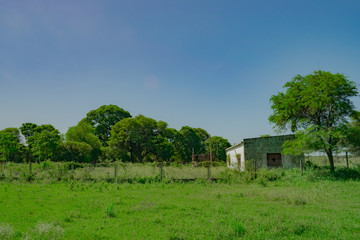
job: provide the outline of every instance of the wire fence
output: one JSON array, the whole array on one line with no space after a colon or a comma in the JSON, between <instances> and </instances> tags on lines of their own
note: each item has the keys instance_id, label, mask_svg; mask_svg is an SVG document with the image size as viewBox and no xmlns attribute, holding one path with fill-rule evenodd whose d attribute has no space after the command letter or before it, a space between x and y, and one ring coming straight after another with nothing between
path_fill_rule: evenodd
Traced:
<instances>
[{"instance_id":1,"label":"wire fence","mask_svg":"<svg viewBox=\"0 0 360 240\"><path fill-rule=\"evenodd\" d=\"M116 162L109 164L101 164L95 167L89 164L55 163L48 162L45 164L28 164L6 163L0 164L0 179L18 179L29 178L42 180L43 179L64 179L89 180L128 181L134 179L162 180L164 179L189 181L199 179L208 179L215 180L221 177L222 173L228 169L224 166L199 166L195 167L190 164L173 166L156 163L157 164L141 164Z\"/></svg>"}]
</instances>

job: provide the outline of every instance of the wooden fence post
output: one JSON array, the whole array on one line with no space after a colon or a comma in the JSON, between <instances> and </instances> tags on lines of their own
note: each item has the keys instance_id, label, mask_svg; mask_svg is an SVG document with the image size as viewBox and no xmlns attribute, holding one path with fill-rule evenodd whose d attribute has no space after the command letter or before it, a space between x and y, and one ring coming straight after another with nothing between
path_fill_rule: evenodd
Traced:
<instances>
[{"instance_id":1,"label":"wooden fence post","mask_svg":"<svg viewBox=\"0 0 360 240\"><path fill-rule=\"evenodd\" d=\"M29 172L31 175L32 171L32 163L33 162L29 161Z\"/></svg>"},{"instance_id":2,"label":"wooden fence post","mask_svg":"<svg viewBox=\"0 0 360 240\"><path fill-rule=\"evenodd\" d=\"M349 166L348 157L348 153L346 150L346 162L347 170L349 170Z\"/></svg>"},{"instance_id":3,"label":"wooden fence post","mask_svg":"<svg viewBox=\"0 0 360 240\"><path fill-rule=\"evenodd\" d=\"M163 176L163 164L161 161L160 166L160 179L162 182Z\"/></svg>"},{"instance_id":4,"label":"wooden fence post","mask_svg":"<svg viewBox=\"0 0 360 240\"><path fill-rule=\"evenodd\" d=\"M114 163L114 176L115 180L117 176L117 166L115 162Z\"/></svg>"},{"instance_id":5,"label":"wooden fence post","mask_svg":"<svg viewBox=\"0 0 360 240\"><path fill-rule=\"evenodd\" d=\"M207 176L209 180L211 176L210 169L211 164L209 162L208 167L207 171L208 169L207 174L209 176Z\"/></svg>"},{"instance_id":6,"label":"wooden fence post","mask_svg":"<svg viewBox=\"0 0 360 240\"><path fill-rule=\"evenodd\" d=\"M254 166L255 176L255 180L257 177L257 173L256 170L257 172L257 167L256 160L254 160Z\"/></svg>"}]
</instances>

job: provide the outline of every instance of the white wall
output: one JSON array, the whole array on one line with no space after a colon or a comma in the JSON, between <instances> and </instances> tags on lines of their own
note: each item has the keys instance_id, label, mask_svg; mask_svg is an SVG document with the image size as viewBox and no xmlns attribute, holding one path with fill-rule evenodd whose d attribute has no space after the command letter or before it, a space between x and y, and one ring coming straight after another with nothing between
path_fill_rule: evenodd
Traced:
<instances>
[{"instance_id":1,"label":"white wall","mask_svg":"<svg viewBox=\"0 0 360 240\"><path fill-rule=\"evenodd\" d=\"M232 169L239 169L239 166L240 168L240 170L243 171L245 170L245 159L244 150L244 146L242 143L241 145L234 147L228 150L226 150L226 154L227 156L230 155L230 164L228 161L226 166ZM238 160L236 156L238 154L240 154L240 166L239 165Z\"/></svg>"}]
</instances>

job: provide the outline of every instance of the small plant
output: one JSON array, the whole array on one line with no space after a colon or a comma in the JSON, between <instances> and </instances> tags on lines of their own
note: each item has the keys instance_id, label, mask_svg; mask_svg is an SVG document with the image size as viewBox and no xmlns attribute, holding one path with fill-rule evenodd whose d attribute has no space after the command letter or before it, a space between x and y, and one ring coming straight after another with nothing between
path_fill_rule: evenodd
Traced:
<instances>
[{"instance_id":1,"label":"small plant","mask_svg":"<svg viewBox=\"0 0 360 240\"><path fill-rule=\"evenodd\" d=\"M106 216L107 216L111 218L115 217L114 204L109 204L106 209Z\"/></svg>"},{"instance_id":2,"label":"small plant","mask_svg":"<svg viewBox=\"0 0 360 240\"><path fill-rule=\"evenodd\" d=\"M233 234L237 237L243 236L245 233L246 232L244 227L240 221L236 220L235 220L231 222L231 227Z\"/></svg>"}]
</instances>

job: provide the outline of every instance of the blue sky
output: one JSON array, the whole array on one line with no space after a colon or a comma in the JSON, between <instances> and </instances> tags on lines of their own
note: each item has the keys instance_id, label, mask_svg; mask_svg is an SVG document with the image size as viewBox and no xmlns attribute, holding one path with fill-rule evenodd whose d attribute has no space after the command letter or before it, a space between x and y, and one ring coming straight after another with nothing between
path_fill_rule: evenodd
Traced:
<instances>
[{"instance_id":1,"label":"blue sky","mask_svg":"<svg viewBox=\"0 0 360 240\"><path fill-rule=\"evenodd\" d=\"M231 143L239 142L244 138L255 137L265 134L275 134L267 119L271 113L269 100L271 96L282 90L282 86L297 74L306 75L318 69L345 74L352 81L360 83L360 1L303 0L299 1L246 1L178 0L80 1L68 0L56 1L26 0L12 1L0 0L0 129L8 127L18 127L26 121L41 124L50 123L64 133L84 117L91 110L106 104L115 104L127 110L134 116L139 114L168 122L169 126L178 129L185 125L203 128L211 134L227 138ZM353 102L360 110L360 98L356 97Z\"/></svg>"}]
</instances>

